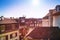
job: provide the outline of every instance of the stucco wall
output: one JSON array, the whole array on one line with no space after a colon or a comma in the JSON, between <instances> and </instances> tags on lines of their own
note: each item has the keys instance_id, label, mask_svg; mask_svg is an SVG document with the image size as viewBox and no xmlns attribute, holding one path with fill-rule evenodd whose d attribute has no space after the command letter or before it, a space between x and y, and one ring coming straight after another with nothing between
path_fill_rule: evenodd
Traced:
<instances>
[{"instance_id":1,"label":"stucco wall","mask_svg":"<svg viewBox=\"0 0 60 40\"><path fill-rule=\"evenodd\" d=\"M60 27L60 16L53 16L53 26L56 26Z\"/></svg>"},{"instance_id":2,"label":"stucco wall","mask_svg":"<svg viewBox=\"0 0 60 40\"><path fill-rule=\"evenodd\" d=\"M49 19L42 19L42 26L44 27L48 27L49 25Z\"/></svg>"}]
</instances>

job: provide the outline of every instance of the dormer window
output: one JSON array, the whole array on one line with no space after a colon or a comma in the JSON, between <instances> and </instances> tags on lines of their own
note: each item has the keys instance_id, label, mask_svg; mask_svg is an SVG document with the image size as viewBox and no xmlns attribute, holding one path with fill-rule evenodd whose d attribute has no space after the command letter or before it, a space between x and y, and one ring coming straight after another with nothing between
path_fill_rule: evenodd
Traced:
<instances>
[{"instance_id":1,"label":"dormer window","mask_svg":"<svg viewBox=\"0 0 60 40\"><path fill-rule=\"evenodd\" d=\"M4 20L4 17L2 17L2 20Z\"/></svg>"},{"instance_id":2,"label":"dormer window","mask_svg":"<svg viewBox=\"0 0 60 40\"><path fill-rule=\"evenodd\" d=\"M1 33L5 31L5 25L0 25L0 31Z\"/></svg>"},{"instance_id":3,"label":"dormer window","mask_svg":"<svg viewBox=\"0 0 60 40\"><path fill-rule=\"evenodd\" d=\"M0 20L4 20L4 17L2 16L1 15Z\"/></svg>"},{"instance_id":4,"label":"dormer window","mask_svg":"<svg viewBox=\"0 0 60 40\"><path fill-rule=\"evenodd\" d=\"M57 5L56 7L56 11L59 12L60 12L60 5Z\"/></svg>"}]
</instances>

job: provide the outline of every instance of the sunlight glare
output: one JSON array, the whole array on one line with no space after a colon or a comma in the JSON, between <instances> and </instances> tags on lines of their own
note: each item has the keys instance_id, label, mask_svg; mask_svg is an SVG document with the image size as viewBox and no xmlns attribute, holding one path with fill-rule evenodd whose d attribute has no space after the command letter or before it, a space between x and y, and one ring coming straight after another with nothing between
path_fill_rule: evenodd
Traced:
<instances>
[{"instance_id":1,"label":"sunlight glare","mask_svg":"<svg viewBox=\"0 0 60 40\"><path fill-rule=\"evenodd\" d=\"M32 0L32 5L37 6L39 4L39 0Z\"/></svg>"}]
</instances>

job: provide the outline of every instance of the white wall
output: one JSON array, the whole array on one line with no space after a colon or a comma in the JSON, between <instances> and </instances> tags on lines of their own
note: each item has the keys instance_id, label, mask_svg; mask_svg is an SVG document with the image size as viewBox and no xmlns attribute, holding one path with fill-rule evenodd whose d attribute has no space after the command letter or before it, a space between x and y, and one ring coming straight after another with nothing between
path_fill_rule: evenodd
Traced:
<instances>
[{"instance_id":1,"label":"white wall","mask_svg":"<svg viewBox=\"0 0 60 40\"><path fill-rule=\"evenodd\" d=\"M56 26L60 27L60 16L53 16L53 26Z\"/></svg>"},{"instance_id":2,"label":"white wall","mask_svg":"<svg viewBox=\"0 0 60 40\"><path fill-rule=\"evenodd\" d=\"M42 26L45 27L49 27L50 26L49 23L49 19L42 19Z\"/></svg>"}]
</instances>

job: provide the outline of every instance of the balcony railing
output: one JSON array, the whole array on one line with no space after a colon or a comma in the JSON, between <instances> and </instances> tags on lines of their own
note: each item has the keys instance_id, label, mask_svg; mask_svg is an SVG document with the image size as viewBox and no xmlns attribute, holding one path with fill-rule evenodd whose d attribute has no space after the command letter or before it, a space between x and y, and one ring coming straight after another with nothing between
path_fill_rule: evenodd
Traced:
<instances>
[{"instance_id":1,"label":"balcony railing","mask_svg":"<svg viewBox=\"0 0 60 40\"><path fill-rule=\"evenodd\" d=\"M8 27L8 29L5 28L4 30L0 30L0 34L9 32L14 31L19 29L15 27L14 29Z\"/></svg>"}]
</instances>

